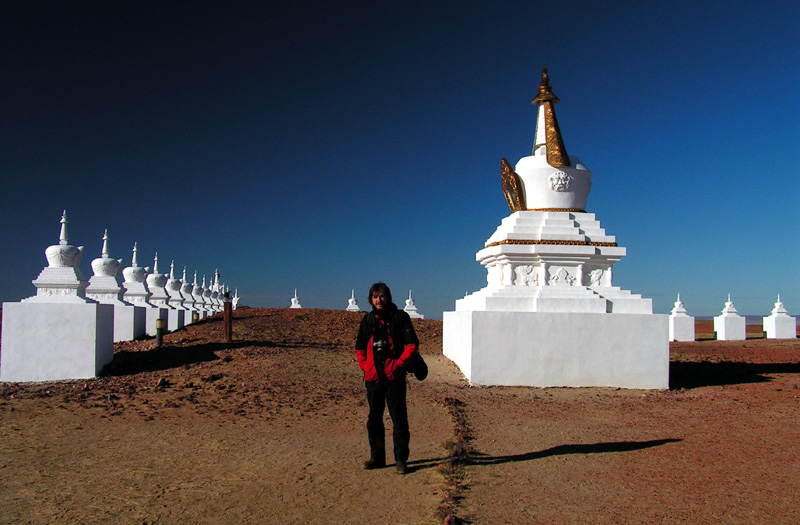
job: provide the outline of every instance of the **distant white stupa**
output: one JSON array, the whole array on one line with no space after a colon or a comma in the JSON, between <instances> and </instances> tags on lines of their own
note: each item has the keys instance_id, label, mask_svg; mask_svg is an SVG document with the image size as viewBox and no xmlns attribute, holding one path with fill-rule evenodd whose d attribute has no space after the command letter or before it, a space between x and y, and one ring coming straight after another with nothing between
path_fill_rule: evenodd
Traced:
<instances>
[{"instance_id":1,"label":"distant white stupa","mask_svg":"<svg viewBox=\"0 0 800 525\"><path fill-rule=\"evenodd\" d=\"M693 316L689 316L680 298L680 294L678 294L677 299L671 312L669 318L669 341L695 341L695 320Z\"/></svg>"},{"instance_id":2,"label":"distant white stupa","mask_svg":"<svg viewBox=\"0 0 800 525\"><path fill-rule=\"evenodd\" d=\"M184 265L183 269L181 283L181 295L184 299L183 306L185 310L185 324L187 325L194 322L194 313L198 311L194 308L195 299L193 296L193 283L188 281L186 273L186 268Z\"/></svg>"},{"instance_id":3,"label":"distant white stupa","mask_svg":"<svg viewBox=\"0 0 800 525\"><path fill-rule=\"evenodd\" d=\"M302 308L302 307L297 296L297 290L295 289L293 298L291 298L291 304L289 308L296 309Z\"/></svg>"},{"instance_id":4,"label":"distant white stupa","mask_svg":"<svg viewBox=\"0 0 800 525\"><path fill-rule=\"evenodd\" d=\"M720 315L714 318L714 329L717 335L718 340L746 340L746 321L744 317L739 315L732 301L729 292L727 301Z\"/></svg>"},{"instance_id":5,"label":"distant white stupa","mask_svg":"<svg viewBox=\"0 0 800 525\"><path fill-rule=\"evenodd\" d=\"M159 319L166 322L168 318L168 310L152 303L150 300L152 294L149 289L147 280L150 269L149 267L140 267L138 264L138 248L137 243L134 243L131 265L123 269L124 281L122 285L125 290L123 296L126 301L136 306L142 307L146 309L146 333L152 336L156 336L156 323Z\"/></svg>"},{"instance_id":6,"label":"distant white stupa","mask_svg":"<svg viewBox=\"0 0 800 525\"><path fill-rule=\"evenodd\" d=\"M206 277L204 273L202 280L202 286L203 290L202 294L204 305L209 314L209 315L213 315L217 310L214 303L212 301L212 286L210 280L207 288L206 283Z\"/></svg>"},{"instance_id":7,"label":"distant white stupa","mask_svg":"<svg viewBox=\"0 0 800 525\"><path fill-rule=\"evenodd\" d=\"M235 288L235 291L233 296L231 300L232 304L232 309L235 310L237 309L239 301L240 301L240 296L238 296L238 288Z\"/></svg>"},{"instance_id":8,"label":"distant white stupa","mask_svg":"<svg viewBox=\"0 0 800 525\"><path fill-rule=\"evenodd\" d=\"M184 317L183 310L179 310L173 305L169 304L169 295L166 289L166 285L169 279L167 275L159 272L158 265L158 254L156 251L154 261L153 272L148 275L146 279L148 289L151 294L149 302L167 312L167 323L165 327L170 332L183 328L184 324Z\"/></svg>"},{"instance_id":9,"label":"distant white stupa","mask_svg":"<svg viewBox=\"0 0 800 525\"><path fill-rule=\"evenodd\" d=\"M351 297L348 301L348 305L346 309L346 311L355 312L359 312L360 310L354 295L354 290L355 289L351 290Z\"/></svg>"},{"instance_id":10,"label":"distant white stupa","mask_svg":"<svg viewBox=\"0 0 800 525\"><path fill-rule=\"evenodd\" d=\"M406 298L404 310L411 318L424 319L423 315L419 314L415 305L415 301L413 299L411 290L409 290L409 295L407 300Z\"/></svg>"},{"instance_id":11,"label":"distant white stupa","mask_svg":"<svg viewBox=\"0 0 800 525\"><path fill-rule=\"evenodd\" d=\"M181 291L183 282L175 277L174 268L174 259L170 264L169 278L165 285L165 290L169 298L167 304L177 312L177 324L182 327L191 323L191 315L184 305L185 299Z\"/></svg>"},{"instance_id":12,"label":"distant white stupa","mask_svg":"<svg viewBox=\"0 0 800 525\"><path fill-rule=\"evenodd\" d=\"M197 279L197 271L195 270L193 275L192 292L192 296L194 300L193 307L197 312L200 319L204 319L210 315L209 311L206 307L203 296L204 290L204 283L205 277L203 277L203 283L198 284Z\"/></svg>"},{"instance_id":13,"label":"distant white stupa","mask_svg":"<svg viewBox=\"0 0 800 525\"><path fill-rule=\"evenodd\" d=\"M764 330L768 339L793 339L797 337L797 331L796 318L789 315L780 298L779 294L776 302L770 316L763 317L762 321Z\"/></svg>"}]
</instances>

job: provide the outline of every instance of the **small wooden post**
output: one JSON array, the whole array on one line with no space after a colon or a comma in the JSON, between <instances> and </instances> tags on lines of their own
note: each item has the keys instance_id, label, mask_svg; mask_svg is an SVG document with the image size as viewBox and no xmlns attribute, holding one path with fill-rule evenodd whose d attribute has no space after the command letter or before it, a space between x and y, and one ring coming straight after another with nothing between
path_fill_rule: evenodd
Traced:
<instances>
[{"instance_id":1,"label":"small wooden post","mask_svg":"<svg viewBox=\"0 0 800 525\"><path fill-rule=\"evenodd\" d=\"M224 307L224 337L226 342L232 342L232 304L230 300L230 291L225 292Z\"/></svg>"}]
</instances>

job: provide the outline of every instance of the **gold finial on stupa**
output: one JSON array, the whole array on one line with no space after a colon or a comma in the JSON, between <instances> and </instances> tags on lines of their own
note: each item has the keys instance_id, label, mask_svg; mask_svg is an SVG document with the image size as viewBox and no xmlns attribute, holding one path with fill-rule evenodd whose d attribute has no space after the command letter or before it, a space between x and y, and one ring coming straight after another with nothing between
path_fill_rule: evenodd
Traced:
<instances>
[{"instance_id":1,"label":"gold finial on stupa","mask_svg":"<svg viewBox=\"0 0 800 525\"><path fill-rule=\"evenodd\" d=\"M547 67L542 67L542 78L538 93L531 103L542 107L544 114L544 130L545 136L547 163L555 167L570 166L570 161L559 128L554 109L554 105L561 101L552 93L552 88L549 84L549 78ZM539 129L536 134L539 135Z\"/></svg>"}]
</instances>

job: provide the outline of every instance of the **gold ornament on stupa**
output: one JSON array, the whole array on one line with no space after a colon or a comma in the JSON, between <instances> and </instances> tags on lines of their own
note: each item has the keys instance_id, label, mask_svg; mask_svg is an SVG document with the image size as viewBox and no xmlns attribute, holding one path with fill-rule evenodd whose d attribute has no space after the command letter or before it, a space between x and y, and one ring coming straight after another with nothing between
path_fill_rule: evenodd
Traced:
<instances>
[{"instance_id":1,"label":"gold ornament on stupa","mask_svg":"<svg viewBox=\"0 0 800 525\"><path fill-rule=\"evenodd\" d=\"M524 211L526 207L525 197L521 179L510 163L506 158L501 158L501 167L502 187L508 205L512 213L519 211Z\"/></svg>"},{"instance_id":2,"label":"gold ornament on stupa","mask_svg":"<svg viewBox=\"0 0 800 525\"><path fill-rule=\"evenodd\" d=\"M558 124L553 106L561 101L552 93L552 88L549 84L549 79L547 67L542 67L542 77L537 96L533 99L532 104L543 106L544 110L546 149L547 163L554 167L566 167L570 166L570 162Z\"/></svg>"}]
</instances>

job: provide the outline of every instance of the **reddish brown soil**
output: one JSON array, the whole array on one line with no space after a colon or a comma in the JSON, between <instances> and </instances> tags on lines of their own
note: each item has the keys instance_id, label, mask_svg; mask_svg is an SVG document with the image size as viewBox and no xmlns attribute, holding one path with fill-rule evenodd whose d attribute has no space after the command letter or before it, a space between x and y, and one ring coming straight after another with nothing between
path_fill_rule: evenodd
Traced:
<instances>
[{"instance_id":1,"label":"reddish brown soil","mask_svg":"<svg viewBox=\"0 0 800 525\"><path fill-rule=\"evenodd\" d=\"M365 431L366 404L363 383L351 348L360 315L337 311L239 308L235 313L233 343L222 342L222 323L219 316L165 336L165 347L156 350L154 339L118 344L114 361L99 380L0 386L0 522L18 523L438 523L449 514L470 523L625 523L800 522L800 461L800 340L770 341L756 337L761 327L750 329L747 342L716 342L711 339L671 345L671 390L661 392L599 388L584 389L471 387L453 364L441 355L441 321L415 321L431 376L422 383L410 378L409 406L412 437L411 473L397 476L392 468L366 472L359 466L368 454ZM712 330L700 321L698 338Z\"/></svg>"}]
</instances>

